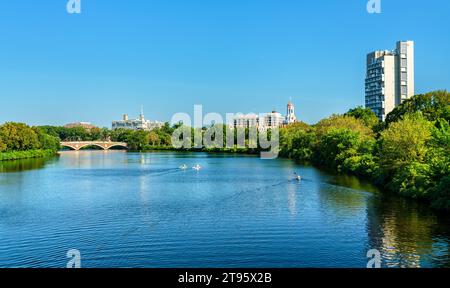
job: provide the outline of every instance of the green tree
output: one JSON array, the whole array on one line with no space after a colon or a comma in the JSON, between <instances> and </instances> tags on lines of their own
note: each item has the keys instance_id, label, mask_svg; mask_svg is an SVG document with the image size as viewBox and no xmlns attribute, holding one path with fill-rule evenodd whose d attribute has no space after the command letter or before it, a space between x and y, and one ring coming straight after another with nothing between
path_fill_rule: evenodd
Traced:
<instances>
[{"instance_id":1,"label":"green tree","mask_svg":"<svg viewBox=\"0 0 450 288\"><path fill-rule=\"evenodd\" d=\"M6 150L7 146L6 145L3 141L0 135L0 153Z\"/></svg>"},{"instance_id":2,"label":"green tree","mask_svg":"<svg viewBox=\"0 0 450 288\"><path fill-rule=\"evenodd\" d=\"M403 120L392 123L389 128L383 131L379 140L379 153L380 163L385 171L389 171L398 169L414 162L423 163L427 152L427 143L431 138L433 127L433 123L428 121L422 116L419 114L406 114Z\"/></svg>"},{"instance_id":3,"label":"green tree","mask_svg":"<svg viewBox=\"0 0 450 288\"><path fill-rule=\"evenodd\" d=\"M111 133L109 129L107 128L102 128L100 134L100 139L98 139L104 141L111 140Z\"/></svg>"},{"instance_id":4,"label":"green tree","mask_svg":"<svg viewBox=\"0 0 450 288\"><path fill-rule=\"evenodd\" d=\"M145 131L137 130L139 131L132 131L125 140L127 140L123 142L126 142L131 150L135 150L139 151L143 150L148 146L149 140L149 133Z\"/></svg>"},{"instance_id":5,"label":"green tree","mask_svg":"<svg viewBox=\"0 0 450 288\"><path fill-rule=\"evenodd\" d=\"M353 174L357 176L368 178L370 179L375 177L379 172L379 166L377 162L377 158L371 154L360 154L358 155L350 156L344 160L340 167L340 172Z\"/></svg>"},{"instance_id":6,"label":"green tree","mask_svg":"<svg viewBox=\"0 0 450 288\"><path fill-rule=\"evenodd\" d=\"M373 137L374 134L371 128L367 127L361 119L357 119L351 116L334 115L330 117L320 121L314 126L316 132L319 138L320 137L325 134L329 131L333 129L347 129L359 133L361 137Z\"/></svg>"},{"instance_id":7,"label":"green tree","mask_svg":"<svg viewBox=\"0 0 450 288\"><path fill-rule=\"evenodd\" d=\"M38 127L33 127L33 129L38 137L38 140L40 144L40 149L47 150L51 150L55 151L59 150L60 146L60 138L56 137L46 134L44 130Z\"/></svg>"},{"instance_id":8,"label":"green tree","mask_svg":"<svg viewBox=\"0 0 450 288\"><path fill-rule=\"evenodd\" d=\"M358 155L358 151L361 140L360 133L349 129L341 128L333 128L319 137L314 149L313 161L317 164L335 169L339 169L340 165L344 162L344 160L352 156Z\"/></svg>"},{"instance_id":9,"label":"green tree","mask_svg":"<svg viewBox=\"0 0 450 288\"><path fill-rule=\"evenodd\" d=\"M351 109L344 115L347 116L353 117L357 119L361 119L364 124L368 127L372 129L375 127L379 124L379 120L375 113L370 109L359 106L359 107L352 109Z\"/></svg>"},{"instance_id":10,"label":"green tree","mask_svg":"<svg viewBox=\"0 0 450 288\"><path fill-rule=\"evenodd\" d=\"M89 136L88 136L90 141L97 141L102 140L102 135L103 137L102 130L102 129L96 127L91 129L88 132Z\"/></svg>"},{"instance_id":11,"label":"green tree","mask_svg":"<svg viewBox=\"0 0 450 288\"><path fill-rule=\"evenodd\" d=\"M310 161L313 153L312 149L316 139L314 132L310 130L309 131L305 130L295 130L290 132L290 136L288 139L285 135L283 139L284 143L280 143L282 148L281 151L282 156L293 158L294 160L301 161Z\"/></svg>"},{"instance_id":12,"label":"green tree","mask_svg":"<svg viewBox=\"0 0 450 288\"><path fill-rule=\"evenodd\" d=\"M433 131L433 137L430 142L429 149L427 156L427 163L429 163L432 173L432 180L435 186L430 193L431 202L433 207L438 209L450 211L450 133L450 126L448 122L442 119L437 124L438 128Z\"/></svg>"},{"instance_id":13,"label":"green tree","mask_svg":"<svg viewBox=\"0 0 450 288\"><path fill-rule=\"evenodd\" d=\"M149 143L153 146L160 145L160 139L158 133L154 131L151 131L148 136L149 140Z\"/></svg>"},{"instance_id":14,"label":"green tree","mask_svg":"<svg viewBox=\"0 0 450 288\"><path fill-rule=\"evenodd\" d=\"M305 131L310 131L311 127L305 123L300 122L302 123L294 123L281 128L280 131L280 155L287 157L291 157L289 155L293 148L293 139L297 133Z\"/></svg>"},{"instance_id":15,"label":"green tree","mask_svg":"<svg viewBox=\"0 0 450 288\"><path fill-rule=\"evenodd\" d=\"M39 126L45 133L52 136L57 137L62 141L68 140L73 141L93 141L100 140L104 137L105 129L96 128L88 129L80 126L78 127L69 128L56 126ZM108 131L108 129L105 130Z\"/></svg>"},{"instance_id":16,"label":"green tree","mask_svg":"<svg viewBox=\"0 0 450 288\"><path fill-rule=\"evenodd\" d=\"M432 207L442 210L450 211L450 176L444 176L440 181L438 186L431 196L432 198Z\"/></svg>"},{"instance_id":17,"label":"green tree","mask_svg":"<svg viewBox=\"0 0 450 288\"><path fill-rule=\"evenodd\" d=\"M132 130L124 129L118 129L111 131L111 140L115 142L126 142L128 141L128 137L129 139L133 133L133 131Z\"/></svg>"},{"instance_id":18,"label":"green tree","mask_svg":"<svg viewBox=\"0 0 450 288\"><path fill-rule=\"evenodd\" d=\"M426 199L430 196L430 192L434 185L432 179L432 175L430 165L425 163L413 162L409 164L400 168L394 175L393 179L389 182L387 187L392 191L394 191L404 196L412 198L422 199Z\"/></svg>"},{"instance_id":19,"label":"green tree","mask_svg":"<svg viewBox=\"0 0 450 288\"><path fill-rule=\"evenodd\" d=\"M393 123L398 121L408 114L412 114L416 112L421 112L426 119L430 121L435 121L439 119L445 119L446 121L450 121L450 93L446 91L436 91L428 93L417 95L405 101L391 112L387 116L385 123L386 127Z\"/></svg>"},{"instance_id":20,"label":"green tree","mask_svg":"<svg viewBox=\"0 0 450 288\"><path fill-rule=\"evenodd\" d=\"M6 143L6 151L23 151L36 149L40 149L41 145L39 142L38 136L33 129L26 125L27 124L10 122L4 124L0 126L0 136L3 140L4 146Z\"/></svg>"}]
</instances>

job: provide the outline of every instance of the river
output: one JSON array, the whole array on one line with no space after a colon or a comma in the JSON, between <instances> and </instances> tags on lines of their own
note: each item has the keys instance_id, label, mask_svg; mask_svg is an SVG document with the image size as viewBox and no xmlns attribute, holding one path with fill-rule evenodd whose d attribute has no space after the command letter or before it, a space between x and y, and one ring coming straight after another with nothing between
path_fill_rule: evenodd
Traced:
<instances>
[{"instance_id":1,"label":"river","mask_svg":"<svg viewBox=\"0 0 450 288\"><path fill-rule=\"evenodd\" d=\"M288 159L262 160L257 157L199 153L129 153L122 151L67 151L50 160L37 159L0 163L0 267L66 267L68 249L77 249L81 253L81 267L367 267L367 251L373 249L380 251L382 267L450 267L450 222L445 215L439 215L422 204L383 194L370 185L352 177L330 175L312 167L298 165ZM183 171L178 168L182 164L203 166L199 172L189 169ZM304 181L294 181L294 172L301 174Z\"/></svg>"}]
</instances>

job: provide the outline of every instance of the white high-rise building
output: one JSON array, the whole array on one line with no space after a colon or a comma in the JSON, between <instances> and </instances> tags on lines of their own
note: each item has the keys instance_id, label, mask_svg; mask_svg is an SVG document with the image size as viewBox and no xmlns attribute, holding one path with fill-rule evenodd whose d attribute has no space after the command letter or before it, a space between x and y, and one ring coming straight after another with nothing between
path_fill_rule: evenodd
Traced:
<instances>
[{"instance_id":1,"label":"white high-rise building","mask_svg":"<svg viewBox=\"0 0 450 288\"><path fill-rule=\"evenodd\" d=\"M367 55L367 70L365 84L365 103L366 107L374 111L381 121L385 120L387 115L397 106L410 97L414 96L414 41L398 41L396 50L392 51L376 51Z\"/></svg>"}]
</instances>

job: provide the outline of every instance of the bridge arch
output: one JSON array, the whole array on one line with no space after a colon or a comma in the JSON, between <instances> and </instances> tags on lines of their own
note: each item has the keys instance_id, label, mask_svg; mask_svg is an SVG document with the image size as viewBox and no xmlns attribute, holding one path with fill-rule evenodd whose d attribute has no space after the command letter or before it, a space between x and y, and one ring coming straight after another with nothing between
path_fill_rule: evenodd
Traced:
<instances>
[{"instance_id":1,"label":"bridge arch","mask_svg":"<svg viewBox=\"0 0 450 288\"><path fill-rule=\"evenodd\" d=\"M107 149L110 149L114 147L120 147L128 149L128 148L127 144L121 143L118 143L114 144L108 147L110 148Z\"/></svg>"},{"instance_id":2,"label":"bridge arch","mask_svg":"<svg viewBox=\"0 0 450 288\"><path fill-rule=\"evenodd\" d=\"M76 151L80 151L79 150L89 146L93 146L98 147L104 150L108 150L114 147L119 147L128 148L128 147L127 143L116 142L112 142L90 141L70 141L64 142L64 141L60 143L61 147L66 147Z\"/></svg>"}]
</instances>

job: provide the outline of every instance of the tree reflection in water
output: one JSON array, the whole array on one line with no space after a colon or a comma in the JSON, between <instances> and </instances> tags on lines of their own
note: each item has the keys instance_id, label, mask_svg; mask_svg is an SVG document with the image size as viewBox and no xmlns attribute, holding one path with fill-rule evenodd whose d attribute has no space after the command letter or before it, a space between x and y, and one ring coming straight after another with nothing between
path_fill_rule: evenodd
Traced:
<instances>
[{"instance_id":1,"label":"tree reflection in water","mask_svg":"<svg viewBox=\"0 0 450 288\"><path fill-rule=\"evenodd\" d=\"M371 246L379 249L382 254L384 266L389 267L449 267L450 263L449 256L450 252L448 240L450 236L450 224L445 215L438 216L436 212L426 207L424 204L390 195L381 195L374 197L370 202L367 210L369 214L367 219L369 219L367 228Z\"/></svg>"},{"instance_id":2,"label":"tree reflection in water","mask_svg":"<svg viewBox=\"0 0 450 288\"><path fill-rule=\"evenodd\" d=\"M407 267L411 268L426 267L450 267L450 244L448 240L450 236L450 220L447 215L441 215L437 212L429 208L426 204L394 195L383 193L371 185L351 176L331 176L326 183L322 183L319 194L321 205L333 213L346 217L358 217L364 209L366 217L366 229L368 237L367 250L378 249L382 255L382 267Z\"/></svg>"},{"instance_id":3,"label":"tree reflection in water","mask_svg":"<svg viewBox=\"0 0 450 288\"><path fill-rule=\"evenodd\" d=\"M53 162L55 158L34 158L32 159L26 159L11 161L0 161L0 173L5 173L20 172L30 170L41 169L49 162L53 160Z\"/></svg>"}]
</instances>

